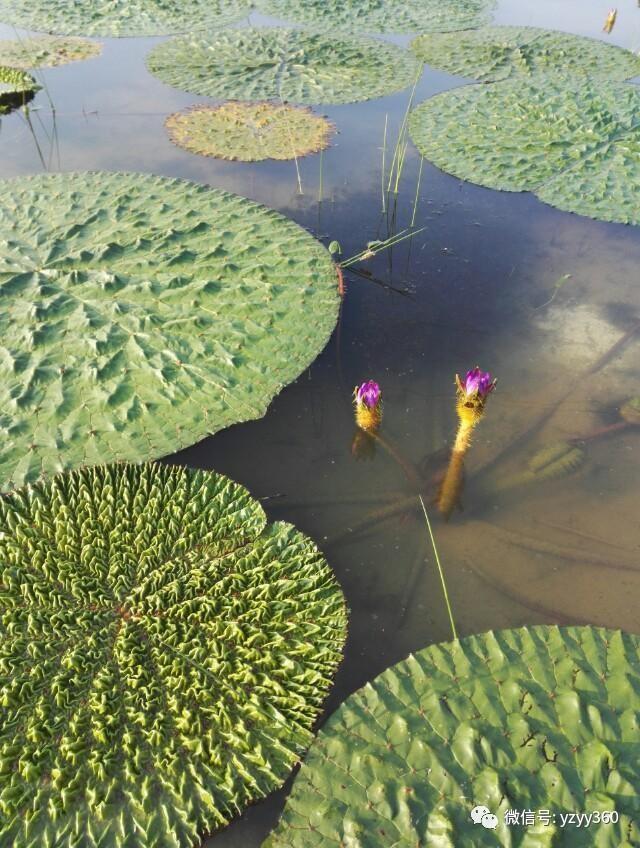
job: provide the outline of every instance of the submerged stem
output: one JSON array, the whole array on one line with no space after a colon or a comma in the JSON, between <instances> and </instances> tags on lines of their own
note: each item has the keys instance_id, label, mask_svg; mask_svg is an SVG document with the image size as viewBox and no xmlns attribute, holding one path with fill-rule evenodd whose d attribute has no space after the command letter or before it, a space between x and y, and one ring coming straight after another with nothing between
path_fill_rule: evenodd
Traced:
<instances>
[{"instance_id":1,"label":"submerged stem","mask_svg":"<svg viewBox=\"0 0 640 848\"><path fill-rule=\"evenodd\" d=\"M458 639L457 633L450 603L443 571L428 515L422 496L418 495L425 518L437 565L443 590L444 597L449 617L454 640Z\"/></svg>"}]
</instances>

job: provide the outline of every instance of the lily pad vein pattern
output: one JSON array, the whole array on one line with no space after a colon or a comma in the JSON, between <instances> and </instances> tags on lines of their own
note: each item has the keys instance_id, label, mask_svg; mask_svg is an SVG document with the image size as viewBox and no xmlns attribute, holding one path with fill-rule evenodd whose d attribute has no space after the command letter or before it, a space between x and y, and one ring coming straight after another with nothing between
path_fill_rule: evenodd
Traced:
<instances>
[{"instance_id":1,"label":"lily pad vein pattern","mask_svg":"<svg viewBox=\"0 0 640 848\"><path fill-rule=\"evenodd\" d=\"M0 41L0 64L15 68L26 69L32 68L57 66L98 56L102 49L102 44L82 38L49 36L45 35L26 39Z\"/></svg>"},{"instance_id":2,"label":"lily pad vein pattern","mask_svg":"<svg viewBox=\"0 0 640 848\"><path fill-rule=\"evenodd\" d=\"M229 160L258 161L269 159L286 160L304 156L325 149L334 130L334 126L324 117L314 114L311 110L286 104L268 103L245 103L232 101L217 107L195 106L184 112L170 115L165 122L171 140L178 146L195 153Z\"/></svg>"},{"instance_id":3,"label":"lily pad vein pattern","mask_svg":"<svg viewBox=\"0 0 640 848\"><path fill-rule=\"evenodd\" d=\"M517 79L486 85L470 85L440 94L422 103L412 112L409 122L410 134L419 151L439 168L462 179L495 189L534 192L544 201L560 209L603 220L640 225L640 204L636 187L640 182L640 89L633 85L595 79L573 79L542 75L532 80Z\"/></svg>"},{"instance_id":4,"label":"lily pad vein pattern","mask_svg":"<svg viewBox=\"0 0 640 848\"><path fill-rule=\"evenodd\" d=\"M326 249L299 226L271 210L240 197L183 181L144 175L99 172L18 178L0 185L0 487L5 490L59 470L120 459L136 461L168 455L230 424L262 416L274 395L301 373L324 347L336 323L339 303L336 269Z\"/></svg>"},{"instance_id":5,"label":"lily pad vein pattern","mask_svg":"<svg viewBox=\"0 0 640 848\"><path fill-rule=\"evenodd\" d=\"M27 29L62 35L117 36L148 36L174 34L208 26L221 27L238 22L250 12L250 5L240 0L160 0L94 0L79 2L70 2L66 0L0 0L0 21Z\"/></svg>"},{"instance_id":6,"label":"lily pad vein pattern","mask_svg":"<svg viewBox=\"0 0 640 848\"><path fill-rule=\"evenodd\" d=\"M638 757L638 716L640 712L640 641L637 636L597 628L537 626L467 637L459 641L430 646L394 666L348 698L320 730L293 785L280 823L263 848L334 848L339 844L370 848L438 844L445 848L544 845L566 848L615 848L640 842L640 769ZM526 827L504 824L507 810L618 812L618 823L591 822L589 828L561 827L559 819ZM470 812L480 802L497 817L495 830L473 823Z\"/></svg>"},{"instance_id":7,"label":"lily pad vein pattern","mask_svg":"<svg viewBox=\"0 0 640 848\"><path fill-rule=\"evenodd\" d=\"M466 76L486 83L520 77L530 77L542 75L601 78L607 80L623 80L640 75L640 57L632 52L596 39L531 27L493 26L460 33L422 35L412 41L411 48L418 58L433 67L457 75Z\"/></svg>"},{"instance_id":8,"label":"lily pad vein pattern","mask_svg":"<svg viewBox=\"0 0 640 848\"><path fill-rule=\"evenodd\" d=\"M421 65L410 52L394 45L365 38L351 38L283 28L247 28L238 30L182 36L160 44L146 57L149 70L165 83L195 94L216 98L248 101L261 100L287 101L308 105L324 103L339 104L366 100L390 94L412 84L421 70Z\"/></svg>"},{"instance_id":9,"label":"lily pad vein pattern","mask_svg":"<svg viewBox=\"0 0 640 848\"><path fill-rule=\"evenodd\" d=\"M312 729L340 659L346 633L346 611L343 594L315 544L286 523L267 525L263 510L244 488L219 474L153 464L121 464L73 471L14 492L0 501L0 613L4 625L0 645L0 843L17 848L36 845L164 848L199 845L201 836L224 825L248 804L280 786L312 739Z\"/></svg>"},{"instance_id":10,"label":"lily pad vein pattern","mask_svg":"<svg viewBox=\"0 0 640 848\"><path fill-rule=\"evenodd\" d=\"M494 6L493 0L397 0L259 0L258 5L260 10L276 17L326 31L366 33L389 33L444 32L469 29L486 22Z\"/></svg>"}]
</instances>

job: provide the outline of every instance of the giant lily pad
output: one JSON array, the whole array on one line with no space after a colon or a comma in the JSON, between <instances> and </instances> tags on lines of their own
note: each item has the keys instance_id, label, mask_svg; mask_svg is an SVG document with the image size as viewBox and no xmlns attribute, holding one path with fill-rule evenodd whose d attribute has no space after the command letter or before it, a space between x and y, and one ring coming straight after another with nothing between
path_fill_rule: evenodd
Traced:
<instances>
[{"instance_id":1,"label":"giant lily pad","mask_svg":"<svg viewBox=\"0 0 640 848\"><path fill-rule=\"evenodd\" d=\"M151 464L139 466L123 464L79 470L13 493L0 502L0 612L3 624L0 650L0 844L20 848L38 845L161 848L199 844L198 834L221 827L252 801L279 787L312 738L312 728L340 658L345 637L346 613L343 595L323 557L311 541L286 523L267 525L264 511L244 488L221 475Z\"/></svg>"},{"instance_id":2,"label":"giant lily pad","mask_svg":"<svg viewBox=\"0 0 640 848\"><path fill-rule=\"evenodd\" d=\"M478 26L485 21L494 5L495 0L395 0L325 0L259 0L259 8L274 16L326 30L384 33L445 32Z\"/></svg>"},{"instance_id":3,"label":"giant lily pad","mask_svg":"<svg viewBox=\"0 0 640 848\"><path fill-rule=\"evenodd\" d=\"M339 302L336 270L326 249L301 228L282 216L246 199L187 182L151 176L99 172L48 175L4 181L0 187L0 488L11 488L44 473L117 459L137 460L161 457L235 422L261 417L275 394L309 365L325 344L335 325Z\"/></svg>"},{"instance_id":4,"label":"giant lily pad","mask_svg":"<svg viewBox=\"0 0 640 848\"><path fill-rule=\"evenodd\" d=\"M541 75L530 81L514 80L487 85L471 85L440 94L417 107L410 116L409 127L412 139L422 154L440 168L460 178L496 189L534 192L544 201L561 209L603 220L639 224L640 212L636 187L640 181L640 88L627 84L586 79L571 81Z\"/></svg>"},{"instance_id":5,"label":"giant lily pad","mask_svg":"<svg viewBox=\"0 0 640 848\"><path fill-rule=\"evenodd\" d=\"M412 50L421 60L434 67L456 75L471 77L481 81L488 82L523 76L528 77L544 74L601 77L612 80L623 80L640 74L640 58L632 52L594 39L531 27L496 26L452 34L436 34L419 36L411 44Z\"/></svg>"},{"instance_id":6,"label":"giant lily pad","mask_svg":"<svg viewBox=\"0 0 640 848\"><path fill-rule=\"evenodd\" d=\"M339 845L378 848L437 845L443 848L466 846L594 846L612 848L635 845L640 841L640 764L638 756L638 718L640 714L640 640L637 636L590 627L563 628L539 626L484 634L429 647L394 666L346 700L319 733L297 777L278 828L265 844L265 848L319 848ZM560 812L598 813L587 826L561 825ZM534 825L505 824L506 811L534 811ZM476 805L486 806L498 821L474 824L470 813ZM617 811L617 823L603 821L602 814ZM537 816L540 810L551 813L548 825Z\"/></svg>"},{"instance_id":7,"label":"giant lily pad","mask_svg":"<svg viewBox=\"0 0 640 848\"><path fill-rule=\"evenodd\" d=\"M0 0L0 21L28 29L65 35L118 36L149 36L183 32L206 26L224 26L242 19L249 12L249 5L242 0L134 0L82 0L78 2L67 0Z\"/></svg>"},{"instance_id":8,"label":"giant lily pad","mask_svg":"<svg viewBox=\"0 0 640 848\"><path fill-rule=\"evenodd\" d=\"M184 36L162 43L152 50L147 59L148 69L166 83L196 94L224 99L249 100L275 99L305 104L354 102L382 96L407 87L420 71L420 65L410 52L388 43L279 28L247 28L239 30Z\"/></svg>"},{"instance_id":9,"label":"giant lily pad","mask_svg":"<svg viewBox=\"0 0 640 848\"><path fill-rule=\"evenodd\" d=\"M166 126L173 143L195 153L231 160L254 161L269 159L285 160L303 156L325 149L328 145L334 127L326 118L315 115L308 109L285 104L228 102L218 107L196 106L183 113L175 113L166 120Z\"/></svg>"},{"instance_id":10,"label":"giant lily pad","mask_svg":"<svg viewBox=\"0 0 640 848\"><path fill-rule=\"evenodd\" d=\"M87 39L70 37L69 38L44 35L28 39L0 41L0 63L10 67L22 69L57 66L94 57L100 54L102 48L100 44Z\"/></svg>"}]
</instances>

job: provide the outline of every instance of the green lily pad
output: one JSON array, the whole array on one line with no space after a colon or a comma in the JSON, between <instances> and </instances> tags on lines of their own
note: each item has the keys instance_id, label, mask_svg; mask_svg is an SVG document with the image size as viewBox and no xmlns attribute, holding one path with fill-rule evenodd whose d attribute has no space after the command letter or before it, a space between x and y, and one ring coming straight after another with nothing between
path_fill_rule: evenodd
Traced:
<instances>
[{"instance_id":1,"label":"green lily pad","mask_svg":"<svg viewBox=\"0 0 640 848\"><path fill-rule=\"evenodd\" d=\"M486 21L495 4L493 0L396 0L258 0L260 10L276 17L297 22L327 31L385 33L445 32L479 26Z\"/></svg>"},{"instance_id":2,"label":"green lily pad","mask_svg":"<svg viewBox=\"0 0 640 848\"><path fill-rule=\"evenodd\" d=\"M339 662L346 634L346 612L343 594L316 545L289 524L267 525L263 510L244 488L219 474L151 464L120 464L78 470L15 492L0 501L0 613L3 624L0 657L0 844L17 848L39 845L162 848L199 844L198 835L224 825L252 801L280 786L313 737L312 729Z\"/></svg>"},{"instance_id":3,"label":"green lily pad","mask_svg":"<svg viewBox=\"0 0 640 848\"><path fill-rule=\"evenodd\" d=\"M96 172L19 178L0 183L0 484L3 490L63 469L121 459L137 461L165 456L235 422L262 417L272 398L308 366L325 345L336 323L339 305L338 276L328 251L303 229L277 213L246 199L189 182L146 175Z\"/></svg>"},{"instance_id":4,"label":"green lily pad","mask_svg":"<svg viewBox=\"0 0 640 848\"><path fill-rule=\"evenodd\" d=\"M198 95L247 101L272 99L305 104L357 102L386 95L409 86L420 72L420 64L410 52L388 43L279 28L248 28L239 30L184 36L159 44L147 57L147 67L165 83Z\"/></svg>"},{"instance_id":5,"label":"green lily pad","mask_svg":"<svg viewBox=\"0 0 640 848\"><path fill-rule=\"evenodd\" d=\"M325 118L314 114L309 109L282 104L266 103L240 103L231 101L218 107L196 106L185 112L172 114L165 122L172 142L194 153L230 160L259 161L267 159L286 160L304 156L325 149L334 130L334 126Z\"/></svg>"},{"instance_id":6,"label":"green lily pad","mask_svg":"<svg viewBox=\"0 0 640 848\"><path fill-rule=\"evenodd\" d=\"M412 41L411 48L421 61L452 74L470 77L487 83L517 77L529 77L544 74L599 77L611 80L624 80L640 74L640 58L632 52L595 39L581 37L567 33L530 27L494 26L461 33L422 35Z\"/></svg>"},{"instance_id":7,"label":"green lily pad","mask_svg":"<svg viewBox=\"0 0 640 848\"><path fill-rule=\"evenodd\" d=\"M0 66L0 97L7 95L18 94L28 92L32 92L40 88L33 77L24 71L18 70L12 67Z\"/></svg>"},{"instance_id":8,"label":"green lily pad","mask_svg":"<svg viewBox=\"0 0 640 848\"><path fill-rule=\"evenodd\" d=\"M392 667L347 699L319 732L296 779L279 826L264 844L264 848L333 848L338 845L378 848L436 845L442 848L513 846L628 848L640 842L640 762L638 751L640 708L640 637L597 628L536 626L468 637L459 641L430 646ZM561 825L560 813L599 813L589 826ZM495 829L474 823L470 812L481 804L497 817ZM534 825L504 823L508 811L534 811ZM619 822L603 823L603 812L617 811ZM545 825L536 814L545 809L556 816Z\"/></svg>"},{"instance_id":9,"label":"green lily pad","mask_svg":"<svg viewBox=\"0 0 640 848\"><path fill-rule=\"evenodd\" d=\"M23 71L10 67L0 66L0 114L4 114L26 103L33 98L35 93L40 87L33 77Z\"/></svg>"},{"instance_id":10,"label":"green lily pad","mask_svg":"<svg viewBox=\"0 0 640 848\"><path fill-rule=\"evenodd\" d=\"M69 37L69 38L45 35L28 39L0 41L0 63L9 67L22 69L57 66L98 56L101 52L103 46L98 43L81 38Z\"/></svg>"},{"instance_id":11,"label":"green lily pad","mask_svg":"<svg viewBox=\"0 0 640 848\"><path fill-rule=\"evenodd\" d=\"M208 26L221 27L239 21L249 13L250 5L242 0L164 0L82 0L78 2L67 0L0 0L0 21L27 29L63 35L118 36L148 36L178 33Z\"/></svg>"},{"instance_id":12,"label":"green lily pad","mask_svg":"<svg viewBox=\"0 0 640 848\"><path fill-rule=\"evenodd\" d=\"M470 85L440 94L417 107L410 116L409 131L419 151L439 168L460 178L492 188L511 191L533 191L544 201L561 209L604 220L640 224L640 210L636 188L640 180L640 89L628 84L587 79L571 81L542 75L532 80L514 80L487 85Z\"/></svg>"}]
</instances>

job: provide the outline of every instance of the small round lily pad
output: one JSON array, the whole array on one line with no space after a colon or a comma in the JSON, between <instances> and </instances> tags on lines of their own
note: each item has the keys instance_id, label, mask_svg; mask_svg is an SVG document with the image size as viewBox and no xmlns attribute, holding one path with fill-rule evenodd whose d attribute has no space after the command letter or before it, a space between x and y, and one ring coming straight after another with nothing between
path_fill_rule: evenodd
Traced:
<instances>
[{"instance_id":1,"label":"small round lily pad","mask_svg":"<svg viewBox=\"0 0 640 848\"><path fill-rule=\"evenodd\" d=\"M419 151L439 168L460 178L495 189L534 192L544 201L561 209L604 220L640 224L640 210L637 187L640 182L640 89L633 85L587 78L574 79L540 75L531 80L516 79L485 85L470 85L442 93L419 105L410 115L409 132Z\"/></svg>"},{"instance_id":2,"label":"small round lily pad","mask_svg":"<svg viewBox=\"0 0 640 848\"><path fill-rule=\"evenodd\" d=\"M0 41L0 64L15 68L23 69L58 66L95 57L101 53L102 47L99 43L82 38L44 35L26 39Z\"/></svg>"},{"instance_id":3,"label":"small round lily pad","mask_svg":"<svg viewBox=\"0 0 640 848\"><path fill-rule=\"evenodd\" d=\"M22 70L5 66L0 66L0 114L5 113L24 104L33 98L34 94L40 87L32 76Z\"/></svg>"},{"instance_id":4,"label":"small round lily pad","mask_svg":"<svg viewBox=\"0 0 640 848\"><path fill-rule=\"evenodd\" d=\"M179 37L159 44L147 57L148 69L165 83L198 95L242 101L271 100L307 104L356 102L383 96L407 87L421 71L421 65L410 52L394 45L361 37L354 38L281 28L245 28L226 32L216 31Z\"/></svg>"},{"instance_id":5,"label":"small round lily pad","mask_svg":"<svg viewBox=\"0 0 640 848\"><path fill-rule=\"evenodd\" d=\"M296 22L325 31L372 33L394 33L443 32L462 30L480 25L486 21L495 4L492 0L404 0L316 0L258 0L260 10L279 18Z\"/></svg>"},{"instance_id":6,"label":"small round lily pad","mask_svg":"<svg viewBox=\"0 0 640 848\"><path fill-rule=\"evenodd\" d=\"M341 657L346 634L346 606L332 571L312 541L286 523L267 524L261 505L241 486L219 474L153 464L121 464L77 470L11 493L0 502L0 844L11 848L97 846L104 848L171 848L200 844L199 836L225 825L247 805L279 787L312 740L314 724Z\"/></svg>"},{"instance_id":7,"label":"small round lily pad","mask_svg":"<svg viewBox=\"0 0 640 848\"><path fill-rule=\"evenodd\" d=\"M250 12L250 3L239 0L136 0L0 0L0 21L26 29L63 35L116 36L145 36L174 34L208 26L224 26L238 22Z\"/></svg>"},{"instance_id":8,"label":"small round lily pad","mask_svg":"<svg viewBox=\"0 0 640 848\"><path fill-rule=\"evenodd\" d=\"M482 634L428 647L397 664L348 698L325 724L308 753L287 800L281 822L263 848L335 848L339 845L378 848L425 846L484 848L527 846L570 848L618 848L640 844L640 762L638 755L640 712L640 637L593 627L552 627L544 625ZM560 814L592 814L588 826L577 827L575 819L563 826ZM533 822L524 823L522 812L533 811ZM538 811L549 811L545 822Z\"/></svg>"},{"instance_id":9,"label":"small round lily pad","mask_svg":"<svg viewBox=\"0 0 640 848\"><path fill-rule=\"evenodd\" d=\"M195 153L229 160L254 161L269 159L286 160L304 156L325 149L334 130L334 126L325 118L314 114L311 110L285 104L228 102L218 107L196 106L185 112L173 114L165 121L171 140L177 145Z\"/></svg>"},{"instance_id":10,"label":"small round lily pad","mask_svg":"<svg viewBox=\"0 0 640 848\"><path fill-rule=\"evenodd\" d=\"M416 56L429 65L452 74L471 77L484 83L518 77L530 77L543 74L597 77L612 80L624 80L640 74L640 57L631 51L591 38L582 37L568 33L529 27L493 26L459 33L422 35L412 41L411 47Z\"/></svg>"}]
</instances>

